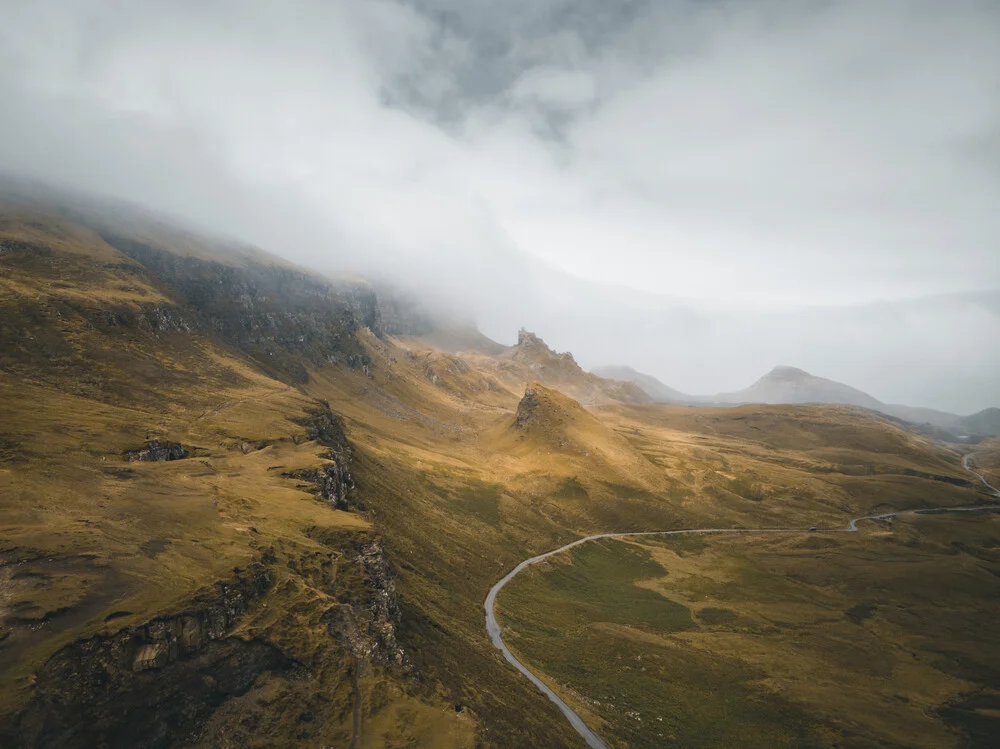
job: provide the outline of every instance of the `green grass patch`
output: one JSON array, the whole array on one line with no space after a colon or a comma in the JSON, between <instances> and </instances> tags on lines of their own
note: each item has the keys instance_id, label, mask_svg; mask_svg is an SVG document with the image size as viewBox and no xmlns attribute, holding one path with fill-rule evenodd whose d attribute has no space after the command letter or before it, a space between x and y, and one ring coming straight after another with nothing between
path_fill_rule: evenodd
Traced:
<instances>
[{"instance_id":1,"label":"green grass patch","mask_svg":"<svg viewBox=\"0 0 1000 749\"><path fill-rule=\"evenodd\" d=\"M965 738L964 746L970 749L989 749L997 746L997 738L1000 733L1000 694L981 692L968 696L963 700L941 707L937 711L948 725L961 731Z\"/></svg>"},{"instance_id":2,"label":"green grass patch","mask_svg":"<svg viewBox=\"0 0 1000 749\"><path fill-rule=\"evenodd\" d=\"M586 488L576 477L571 477L563 480L553 493L553 496L560 499L567 499L584 500L589 498Z\"/></svg>"},{"instance_id":3,"label":"green grass patch","mask_svg":"<svg viewBox=\"0 0 1000 749\"><path fill-rule=\"evenodd\" d=\"M876 605L872 603L860 603L848 609L845 613L846 618L856 624L860 624L873 616L877 609Z\"/></svg>"},{"instance_id":4,"label":"green grass patch","mask_svg":"<svg viewBox=\"0 0 1000 749\"><path fill-rule=\"evenodd\" d=\"M709 542L700 534L687 533L683 534L658 536L651 536L648 540L644 540L644 543L660 545L667 548L679 556L683 557L689 554L697 554L709 547Z\"/></svg>"},{"instance_id":5,"label":"green grass patch","mask_svg":"<svg viewBox=\"0 0 1000 749\"><path fill-rule=\"evenodd\" d=\"M475 483L462 487L453 493L453 498L449 500L449 506L459 511L472 516L485 523L494 526L499 524L500 487L496 485Z\"/></svg>"},{"instance_id":6,"label":"green grass patch","mask_svg":"<svg viewBox=\"0 0 1000 749\"><path fill-rule=\"evenodd\" d=\"M706 607L697 611L697 616L704 624L711 625L722 625L730 623L736 620L738 616L736 612L726 608Z\"/></svg>"},{"instance_id":7,"label":"green grass patch","mask_svg":"<svg viewBox=\"0 0 1000 749\"><path fill-rule=\"evenodd\" d=\"M801 709L752 685L762 674L738 661L699 653L686 646L627 634L638 629L661 636L695 627L689 608L634 584L641 579L661 578L668 572L654 560L647 549L620 541L604 541L580 546L545 567L527 569L504 589L499 599L506 641L526 662L583 695L606 722L602 732L629 747L802 747L815 745ZM731 610L706 608L698 614L703 621L719 623L737 618ZM627 630L591 626L600 622L627 625Z\"/></svg>"},{"instance_id":8,"label":"green grass patch","mask_svg":"<svg viewBox=\"0 0 1000 749\"><path fill-rule=\"evenodd\" d=\"M646 490L633 486L611 482L603 481L600 483L612 494L617 498L630 499L656 499L656 495Z\"/></svg>"},{"instance_id":9,"label":"green grass patch","mask_svg":"<svg viewBox=\"0 0 1000 749\"><path fill-rule=\"evenodd\" d=\"M563 631L578 629L582 622L608 622L648 628L660 632L685 630L695 626L688 608L653 591L635 586L637 580L665 577L668 571L652 559L648 550L628 543L607 540L585 544L566 553L567 559L556 559L548 569L535 567L520 575L506 587L500 597L504 611L518 612L518 616L540 614L535 620Z\"/></svg>"}]
</instances>

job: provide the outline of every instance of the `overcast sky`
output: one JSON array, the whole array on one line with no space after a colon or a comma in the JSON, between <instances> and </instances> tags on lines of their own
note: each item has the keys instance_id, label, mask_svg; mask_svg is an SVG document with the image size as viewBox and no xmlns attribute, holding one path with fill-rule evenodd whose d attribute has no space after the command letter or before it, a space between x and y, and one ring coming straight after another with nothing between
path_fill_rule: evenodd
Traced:
<instances>
[{"instance_id":1,"label":"overcast sky","mask_svg":"<svg viewBox=\"0 0 1000 749\"><path fill-rule=\"evenodd\" d=\"M1000 403L1000 316L995 300L1000 278L1000 4L992 0L886 0L775 2L552 0L274 1L0 0L0 167L128 198L185 216L315 267L395 274L469 303L487 331L507 342L522 323L589 364L631 363L684 390L707 392L740 388L774 364L794 364L869 390L878 398L968 411Z\"/></svg>"}]
</instances>

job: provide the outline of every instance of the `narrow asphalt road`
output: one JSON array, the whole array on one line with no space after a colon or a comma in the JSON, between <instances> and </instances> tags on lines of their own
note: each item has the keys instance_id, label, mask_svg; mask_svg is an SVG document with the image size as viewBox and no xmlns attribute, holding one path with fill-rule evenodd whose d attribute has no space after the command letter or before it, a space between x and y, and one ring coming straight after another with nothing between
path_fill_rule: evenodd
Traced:
<instances>
[{"instance_id":1,"label":"narrow asphalt road","mask_svg":"<svg viewBox=\"0 0 1000 749\"><path fill-rule=\"evenodd\" d=\"M929 509L907 510L860 517L851 519L846 528L717 528L594 534L577 540L555 549L522 561L491 588L484 603L487 632L493 644L502 654L505 659L532 682L546 697L554 703L591 749L608 749L607 745L594 730L587 726L584 720L535 674L516 658L508 649L502 639L502 630L495 616L495 604L497 596L501 589L525 568L554 555L593 540L642 536L689 534L748 533L797 533L810 531L823 532L858 532L857 523L864 520L879 520L906 514L919 514ZM962 464L967 471L977 477L996 497L1000 497L1000 490L988 482L985 477L969 466L970 455L964 456ZM953 511L973 511L998 505L978 505L959 507L943 507L938 509Z\"/></svg>"},{"instance_id":2,"label":"narrow asphalt road","mask_svg":"<svg viewBox=\"0 0 1000 749\"><path fill-rule=\"evenodd\" d=\"M969 466L969 459L974 455L970 453L965 455L963 458L963 466L965 470L977 477L984 486L993 491L994 496L1000 497L1000 489L993 485L981 474Z\"/></svg>"}]
</instances>

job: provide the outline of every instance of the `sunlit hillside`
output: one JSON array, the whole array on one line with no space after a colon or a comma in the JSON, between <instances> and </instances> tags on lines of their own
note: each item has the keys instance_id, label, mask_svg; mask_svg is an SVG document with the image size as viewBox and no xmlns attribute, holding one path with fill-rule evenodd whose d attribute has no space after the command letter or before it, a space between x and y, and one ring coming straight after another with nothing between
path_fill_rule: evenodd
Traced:
<instances>
[{"instance_id":1,"label":"sunlit hillside","mask_svg":"<svg viewBox=\"0 0 1000 749\"><path fill-rule=\"evenodd\" d=\"M472 329L411 321L389 294L364 282L328 280L260 253L160 225L6 206L0 214L0 742L11 747L322 746L379 747L579 747L583 742L559 712L495 651L484 630L483 601L490 587L521 560L591 533L700 527L845 527L851 517L891 510L977 504L991 497L961 466L962 453L870 412L843 406L742 406L726 409L654 405L633 385L597 378L526 331L514 347L499 346ZM516 646L616 746L694 746L676 716L697 709L703 726L737 710L726 745L790 745L806 736L822 745L918 745L958 745L997 718L988 705L972 719L952 718L997 669L995 644L948 646L930 626L932 592L912 582L919 573L966 613L974 608L967 581L996 566L994 535L951 516L942 526L923 518L845 538L800 534L774 543L740 539L698 545L607 542L533 571L500 600ZM807 682L832 663L856 689L839 703ZM949 618L947 636L961 640L1000 604L984 594L977 613ZM660 731L644 702L667 689L678 710ZM996 477L1000 448L983 442L975 462ZM695 679L696 708L672 674ZM868 572L886 595L862 593ZM783 713L796 716L792 727L772 727ZM850 651L863 625L863 653ZM867 713L844 719L870 697Z\"/></svg>"}]
</instances>

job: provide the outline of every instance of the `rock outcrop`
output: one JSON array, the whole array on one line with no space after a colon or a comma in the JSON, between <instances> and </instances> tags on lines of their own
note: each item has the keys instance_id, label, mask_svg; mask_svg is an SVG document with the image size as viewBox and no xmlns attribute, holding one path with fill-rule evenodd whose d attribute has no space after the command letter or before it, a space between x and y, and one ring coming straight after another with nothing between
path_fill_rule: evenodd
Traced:
<instances>
[{"instance_id":1,"label":"rock outcrop","mask_svg":"<svg viewBox=\"0 0 1000 749\"><path fill-rule=\"evenodd\" d=\"M582 403L590 405L619 402L626 403L646 403L652 399L634 383L608 380L584 371L569 352L557 353L535 334L522 328L518 334L518 343L498 357L497 368L500 377L509 381L515 378L542 383L546 387L553 388Z\"/></svg>"},{"instance_id":2,"label":"rock outcrop","mask_svg":"<svg viewBox=\"0 0 1000 749\"><path fill-rule=\"evenodd\" d=\"M158 462L178 460L188 457L188 450L181 443L157 440L150 440L143 447L124 451L123 456L127 462Z\"/></svg>"},{"instance_id":3,"label":"rock outcrop","mask_svg":"<svg viewBox=\"0 0 1000 749\"><path fill-rule=\"evenodd\" d=\"M351 506L349 496L355 485L350 469L352 458L352 450L340 418L332 412L328 402L320 401L318 406L309 412L309 418L300 422L306 429L309 438L329 449L325 456L330 462L317 469L309 469L288 473L289 476L306 480L317 486L316 492L322 499L337 509L348 510Z\"/></svg>"},{"instance_id":4,"label":"rock outcrop","mask_svg":"<svg viewBox=\"0 0 1000 749\"><path fill-rule=\"evenodd\" d=\"M567 373L580 375L584 374L571 352L556 352L534 333L522 328L518 332L518 342L516 346L515 358L524 360L540 368L545 367L552 368Z\"/></svg>"},{"instance_id":5,"label":"rock outcrop","mask_svg":"<svg viewBox=\"0 0 1000 749\"><path fill-rule=\"evenodd\" d=\"M524 394L517 407L514 424L515 428L522 430L526 429L535 421L539 406L538 390L534 387L528 386L525 390Z\"/></svg>"},{"instance_id":6,"label":"rock outcrop","mask_svg":"<svg viewBox=\"0 0 1000 749\"><path fill-rule=\"evenodd\" d=\"M354 545L351 550L357 570L361 576L363 596L346 598L338 605L330 609L324 617L332 635L348 649L357 661L376 665L397 673L407 672L410 667L405 653L398 643L396 631L401 616L393 579L380 538L370 538Z\"/></svg>"}]
</instances>

